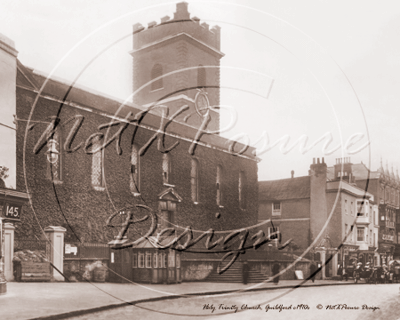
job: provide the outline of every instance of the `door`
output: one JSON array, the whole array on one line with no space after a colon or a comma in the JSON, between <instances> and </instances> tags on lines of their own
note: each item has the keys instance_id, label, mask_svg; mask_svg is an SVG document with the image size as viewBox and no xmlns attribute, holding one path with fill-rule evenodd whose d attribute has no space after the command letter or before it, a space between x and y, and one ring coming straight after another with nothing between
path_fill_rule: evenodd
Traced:
<instances>
[{"instance_id":1,"label":"door","mask_svg":"<svg viewBox=\"0 0 400 320\"><path fill-rule=\"evenodd\" d=\"M110 258L110 269L109 278L111 282L116 282L120 283L132 281L132 268L131 255L130 257L131 251L129 247L125 249L115 250L111 249Z\"/></svg>"}]
</instances>

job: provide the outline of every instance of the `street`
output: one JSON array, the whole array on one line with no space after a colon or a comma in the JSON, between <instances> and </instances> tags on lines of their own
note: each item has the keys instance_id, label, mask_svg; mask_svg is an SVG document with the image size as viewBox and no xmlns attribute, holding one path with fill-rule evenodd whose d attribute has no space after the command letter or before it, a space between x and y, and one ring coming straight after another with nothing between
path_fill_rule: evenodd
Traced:
<instances>
[{"instance_id":1,"label":"street","mask_svg":"<svg viewBox=\"0 0 400 320\"><path fill-rule=\"evenodd\" d=\"M114 309L74 318L76 319L187 319L192 317L198 319L288 319L379 319L395 320L400 319L399 284L390 284L368 285L360 285L315 287L291 289L283 289L244 293L239 293L167 300Z\"/></svg>"}]
</instances>

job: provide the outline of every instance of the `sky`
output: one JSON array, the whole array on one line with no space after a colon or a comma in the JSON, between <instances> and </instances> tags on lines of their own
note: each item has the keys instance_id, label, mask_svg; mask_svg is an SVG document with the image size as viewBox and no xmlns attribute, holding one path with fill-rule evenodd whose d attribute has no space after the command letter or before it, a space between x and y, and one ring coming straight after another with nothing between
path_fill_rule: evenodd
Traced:
<instances>
[{"instance_id":1,"label":"sky","mask_svg":"<svg viewBox=\"0 0 400 320\"><path fill-rule=\"evenodd\" d=\"M340 157L350 157L353 163L363 162L374 171L379 168L381 160L391 169L400 168L400 157L398 121L400 117L400 92L399 88L400 60L400 3L396 1L319 1L315 0L259 1L229 0L225 1L188 1L190 13L211 25L221 26L221 50L225 55L221 60L221 105L233 107L238 119L234 126L221 134L230 139L239 138L255 146L259 157L259 180L289 178L292 169L296 176L306 175L313 158L324 157L329 167ZM167 15L173 18L176 2L167 1L107 0L38 0L34 1L0 0L0 32L13 40L19 53L18 58L26 66L123 100L132 94L132 61L129 52L132 48L132 26L138 22L144 25ZM230 115L223 111L221 125L225 128ZM329 136L332 142L326 146ZM305 141L307 146L299 148Z\"/></svg>"}]
</instances>

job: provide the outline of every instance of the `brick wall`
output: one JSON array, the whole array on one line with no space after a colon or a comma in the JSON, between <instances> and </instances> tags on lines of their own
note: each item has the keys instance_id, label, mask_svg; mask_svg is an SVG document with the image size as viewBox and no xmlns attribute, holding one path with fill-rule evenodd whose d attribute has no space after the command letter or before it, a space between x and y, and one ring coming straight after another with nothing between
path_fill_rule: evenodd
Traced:
<instances>
[{"instance_id":1,"label":"brick wall","mask_svg":"<svg viewBox=\"0 0 400 320\"><path fill-rule=\"evenodd\" d=\"M96 191L91 184L91 172L92 156L84 152L83 147L72 153L62 152L62 182L53 184L46 175L48 164L46 157L46 146L34 155L33 149L47 125L39 122L28 132L25 139L26 122L20 121L17 133L17 165L18 171L17 188L24 191L27 186L32 196L32 208L25 208L21 224L16 225L16 236L40 236L40 228L58 224L67 228L66 241L75 241L74 232L82 240L89 242L109 242L119 230L111 230L104 225L106 220L116 209L139 203L145 204L157 211L158 206L157 195L164 189L162 179L162 154L158 151L156 141L141 159L141 189L142 199L134 198L130 191L129 184L131 140L134 126L130 125L123 133L121 141L122 155L117 155L115 141L104 150L105 191ZM195 229L204 230L211 228L215 230L228 230L256 224L258 201L257 164L254 160L232 155L211 147L197 146L195 156L198 160L200 169L199 188L199 204L194 204L191 200L190 169L191 157L188 152L191 142L179 139L181 144L171 152L172 166L171 183L176 185L175 191L183 198L183 202L177 204L176 224L183 227L190 226ZM64 105L59 116L62 124L77 114L84 116L84 122L75 137L72 147L85 142L90 135L98 131L97 126L110 122L110 118L82 109ZM59 103L42 97L32 113L32 121L49 121L50 117L57 114ZM19 119L28 119L36 93L17 87L17 115ZM240 170L245 170L247 178L248 193L247 210L240 210L238 200L238 178ZM225 173L223 188L224 197L223 210L216 205L216 166L222 164ZM143 146L155 132L139 127L134 140L139 146ZM130 237L138 237L148 229L150 223L144 222L135 228L130 228ZM63 127L64 143L73 122L71 122ZM165 145L170 147L178 138L166 136ZM117 131L117 127L111 129L111 134ZM220 217L216 218L216 212L220 212ZM26 186L24 173L26 173Z\"/></svg>"}]
</instances>

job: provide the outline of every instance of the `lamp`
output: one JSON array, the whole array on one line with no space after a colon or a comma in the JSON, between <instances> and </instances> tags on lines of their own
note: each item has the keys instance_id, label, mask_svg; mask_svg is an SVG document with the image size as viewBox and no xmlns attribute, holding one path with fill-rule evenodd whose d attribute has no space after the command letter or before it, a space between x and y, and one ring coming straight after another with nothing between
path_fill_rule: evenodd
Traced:
<instances>
[{"instance_id":1,"label":"lamp","mask_svg":"<svg viewBox=\"0 0 400 320\"><path fill-rule=\"evenodd\" d=\"M59 156L59 152L57 149L58 142L56 140L52 139L50 139L47 144L48 149L46 153L47 157L47 160L52 164L56 163L58 160Z\"/></svg>"}]
</instances>

